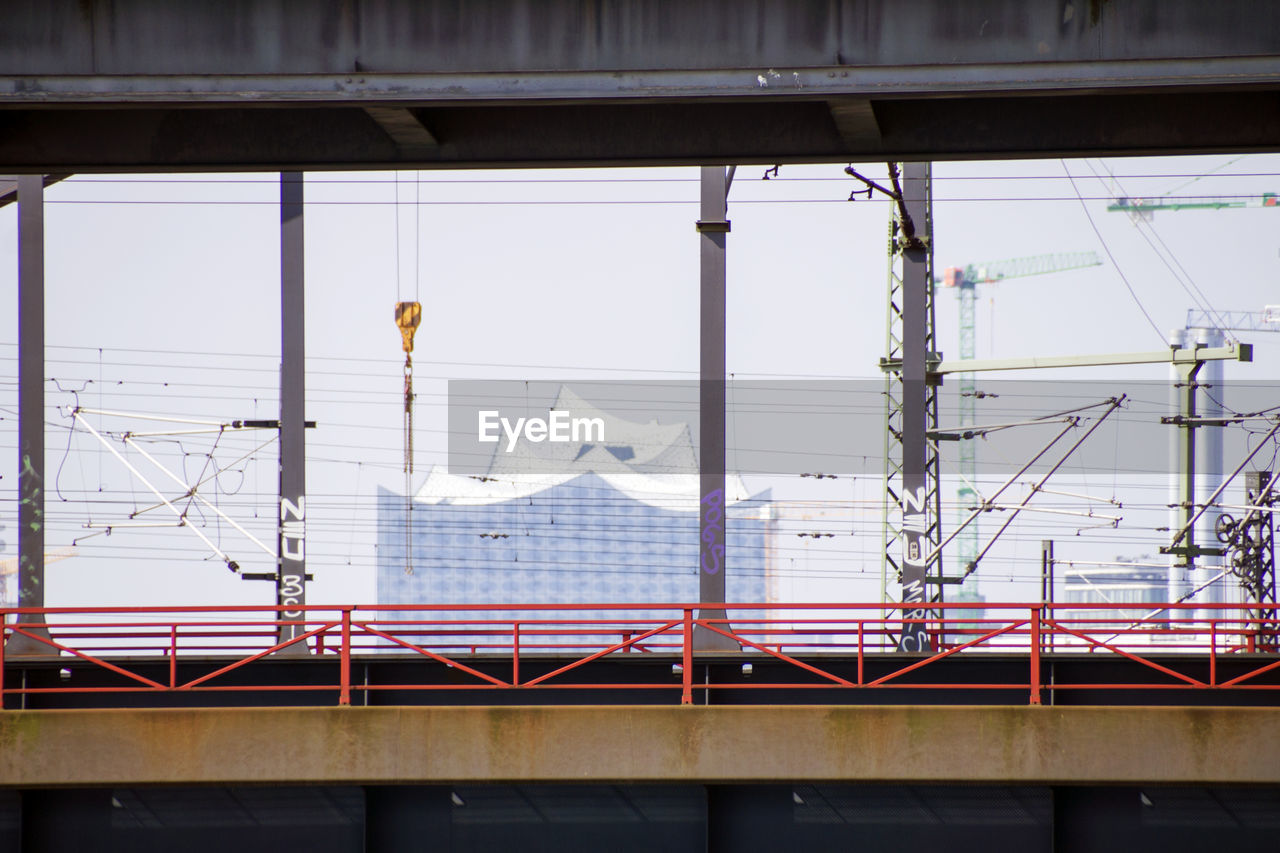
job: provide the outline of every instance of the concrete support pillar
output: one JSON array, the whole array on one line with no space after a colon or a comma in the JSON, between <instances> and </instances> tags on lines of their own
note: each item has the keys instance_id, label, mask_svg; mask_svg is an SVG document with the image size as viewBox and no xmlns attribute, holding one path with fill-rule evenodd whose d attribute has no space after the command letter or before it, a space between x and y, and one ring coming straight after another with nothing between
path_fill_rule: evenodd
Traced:
<instances>
[{"instance_id":1,"label":"concrete support pillar","mask_svg":"<svg viewBox=\"0 0 1280 853\"><path fill-rule=\"evenodd\" d=\"M281 382L280 411L280 494L278 538L277 602L282 608L281 619L301 621L305 612L298 608L306 604L305 520L306 514L305 461L305 261L304 228L304 175L300 172L287 172L280 175L281 199ZM286 642L305 632L305 625L283 625L279 632L278 642ZM290 653L307 654L305 643L295 643L284 650Z\"/></svg>"},{"instance_id":2,"label":"concrete support pillar","mask_svg":"<svg viewBox=\"0 0 1280 853\"><path fill-rule=\"evenodd\" d=\"M725 490L726 318L726 245L730 224L727 218L727 195L732 172L720 166L708 166L701 169L701 197L700 218L697 224L700 246L700 410L699 599L704 606L698 616L703 619L724 619L725 611L715 606L725 602L727 564L725 541L728 502ZM719 633L696 626L693 646L699 650L739 650L738 644Z\"/></svg>"},{"instance_id":3,"label":"concrete support pillar","mask_svg":"<svg viewBox=\"0 0 1280 853\"><path fill-rule=\"evenodd\" d=\"M19 302L19 438L18 442L19 538L18 606L39 608L45 606L45 579L44 558L45 544L44 349L45 345L43 175L23 175L18 178ZM51 647L29 636L15 635L6 644L6 654L57 654ZM18 623L41 623L46 617L36 614L24 614L18 617ZM49 636L44 628L25 628L33 636Z\"/></svg>"}]
</instances>

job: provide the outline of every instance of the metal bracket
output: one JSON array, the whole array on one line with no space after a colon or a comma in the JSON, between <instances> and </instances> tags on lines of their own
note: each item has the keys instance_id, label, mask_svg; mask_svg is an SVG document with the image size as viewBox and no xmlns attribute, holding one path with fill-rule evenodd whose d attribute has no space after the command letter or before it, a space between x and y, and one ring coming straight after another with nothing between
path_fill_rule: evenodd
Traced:
<instances>
[{"instance_id":1,"label":"metal bracket","mask_svg":"<svg viewBox=\"0 0 1280 853\"><path fill-rule=\"evenodd\" d=\"M1190 417L1179 415L1161 417L1160 424L1182 426L1186 425L1199 426L1209 426L1222 427L1242 423L1244 418L1222 418Z\"/></svg>"},{"instance_id":2,"label":"metal bracket","mask_svg":"<svg viewBox=\"0 0 1280 853\"><path fill-rule=\"evenodd\" d=\"M249 429L253 428L262 429L280 429L280 420L266 420L235 420L231 422L230 426L235 429ZM305 428L309 429L313 429L317 427L317 421L309 420L305 422Z\"/></svg>"},{"instance_id":3,"label":"metal bracket","mask_svg":"<svg viewBox=\"0 0 1280 853\"><path fill-rule=\"evenodd\" d=\"M1226 554L1225 549L1220 548L1196 546L1191 547L1179 546L1159 546L1159 553L1178 556L1194 557L1205 556L1222 556Z\"/></svg>"},{"instance_id":4,"label":"metal bracket","mask_svg":"<svg viewBox=\"0 0 1280 853\"><path fill-rule=\"evenodd\" d=\"M943 352L929 352L926 357L926 379L927 383L931 378L937 380L936 384L941 384L941 375L936 370L937 366L943 363ZM902 358L881 357L877 363L882 372L902 372Z\"/></svg>"},{"instance_id":5,"label":"metal bracket","mask_svg":"<svg viewBox=\"0 0 1280 853\"><path fill-rule=\"evenodd\" d=\"M273 572L267 573L240 573L239 575L242 580L279 582L281 580L279 573ZM305 578L308 582L314 581L314 575L310 573L306 573Z\"/></svg>"}]
</instances>

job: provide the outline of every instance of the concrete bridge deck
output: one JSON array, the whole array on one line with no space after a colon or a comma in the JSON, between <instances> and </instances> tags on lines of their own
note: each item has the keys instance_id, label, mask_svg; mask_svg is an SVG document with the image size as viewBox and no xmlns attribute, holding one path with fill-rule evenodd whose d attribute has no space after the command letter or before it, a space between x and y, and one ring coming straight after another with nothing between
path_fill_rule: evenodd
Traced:
<instances>
[{"instance_id":1,"label":"concrete bridge deck","mask_svg":"<svg viewBox=\"0 0 1280 853\"><path fill-rule=\"evenodd\" d=\"M146 0L12 0L0 36L0 172L297 169L798 162L1274 150L1280 131L1280 7L1267 3L1184 0L597 0L359 0L157 3Z\"/></svg>"},{"instance_id":2,"label":"concrete bridge deck","mask_svg":"<svg viewBox=\"0 0 1280 853\"><path fill-rule=\"evenodd\" d=\"M699 707L540 707L233 708L148 710L16 711L0 714L0 787L231 784L676 783L798 783L802 782L1068 784L1280 784L1280 708L1195 708L883 706L879 707L781 706Z\"/></svg>"}]
</instances>

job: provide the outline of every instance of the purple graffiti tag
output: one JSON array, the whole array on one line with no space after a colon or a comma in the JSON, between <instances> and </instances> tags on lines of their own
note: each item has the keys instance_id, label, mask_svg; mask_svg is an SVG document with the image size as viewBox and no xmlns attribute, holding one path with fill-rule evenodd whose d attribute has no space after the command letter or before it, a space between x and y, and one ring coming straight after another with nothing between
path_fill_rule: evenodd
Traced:
<instances>
[{"instance_id":1,"label":"purple graffiti tag","mask_svg":"<svg viewBox=\"0 0 1280 853\"><path fill-rule=\"evenodd\" d=\"M711 575L717 574L721 568L721 563L724 552L724 545L716 542L723 529L723 516L724 494L722 489L716 489L702 497L702 518L701 541L705 547L701 556L701 566L703 571Z\"/></svg>"}]
</instances>

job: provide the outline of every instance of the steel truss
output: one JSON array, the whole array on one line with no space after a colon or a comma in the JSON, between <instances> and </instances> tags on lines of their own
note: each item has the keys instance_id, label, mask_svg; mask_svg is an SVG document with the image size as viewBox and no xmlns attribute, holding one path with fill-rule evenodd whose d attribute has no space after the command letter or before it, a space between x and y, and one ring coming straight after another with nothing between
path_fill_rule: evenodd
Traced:
<instances>
[{"instance_id":1,"label":"steel truss","mask_svg":"<svg viewBox=\"0 0 1280 853\"><path fill-rule=\"evenodd\" d=\"M925 597L931 601L941 600L942 556L940 455L935 441L924 439L925 434L938 429L937 385L908 375L907 364L922 357L930 368L941 360L937 350L933 277L931 174L930 164L905 164L901 167L907 183L905 191L897 185L896 164L890 164L900 202L893 205L889 226L889 252L885 363L897 365L886 371L885 392L884 494L882 504L881 599L888 601L890 582L910 583L904 576L904 555L910 553L906 530L904 496L917 488L921 473L924 499L921 513L925 523L916 527L920 531L919 552L924 557L922 578L935 590ZM916 442L923 442L923 472L913 472L904 451L920 456ZM911 192L915 180L921 184L918 192ZM919 321L923 321L923 336L918 336ZM922 318L911 318L912 311L920 311ZM909 436L907 430L920 431L918 436ZM914 324L917 336L907 330Z\"/></svg>"}]
</instances>

